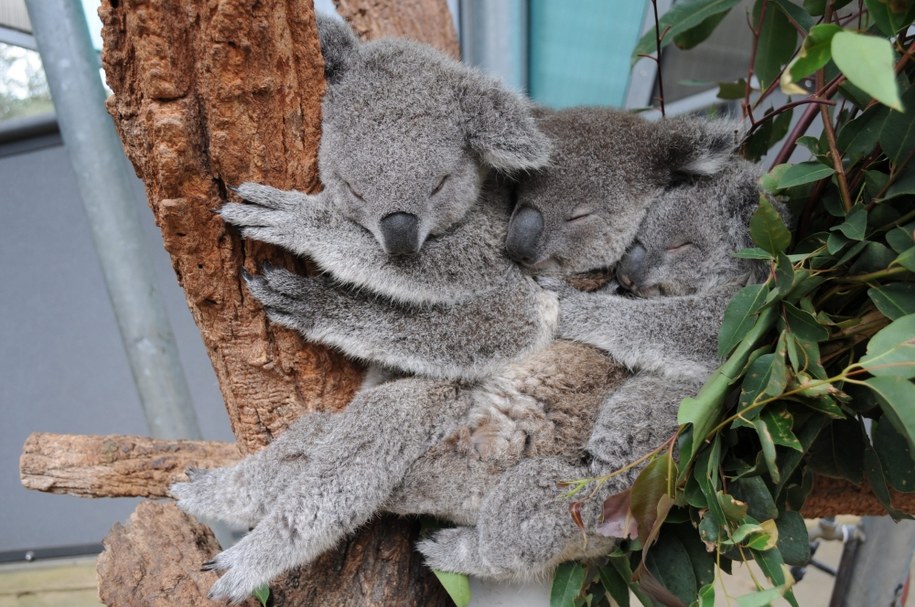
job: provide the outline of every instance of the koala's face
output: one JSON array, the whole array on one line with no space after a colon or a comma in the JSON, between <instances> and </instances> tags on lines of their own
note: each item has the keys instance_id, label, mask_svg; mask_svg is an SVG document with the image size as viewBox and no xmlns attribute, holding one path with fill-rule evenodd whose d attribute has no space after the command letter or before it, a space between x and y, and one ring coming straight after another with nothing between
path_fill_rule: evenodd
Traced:
<instances>
[{"instance_id":1,"label":"koala's face","mask_svg":"<svg viewBox=\"0 0 915 607\"><path fill-rule=\"evenodd\" d=\"M673 183L684 176L712 175L730 163L735 140L733 123L688 118L649 123L634 115L604 108L580 108L553 113L542 112L537 125L553 139L554 149L550 165L518 184L516 209L510 221L505 249L511 258L539 274L565 275L611 266L617 262L632 242L648 207Z\"/></svg>"},{"instance_id":2,"label":"koala's face","mask_svg":"<svg viewBox=\"0 0 915 607\"><path fill-rule=\"evenodd\" d=\"M623 287L642 297L687 295L710 290L722 285L745 282L754 270L751 262L734 257L732 253L749 245L748 221L758 202L759 194L756 186L757 170L749 165L741 164L716 176L674 186L660 196L648 210L635 240L617 267L617 279Z\"/></svg>"},{"instance_id":3,"label":"koala's face","mask_svg":"<svg viewBox=\"0 0 915 607\"><path fill-rule=\"evenodd\" d=\"M655 169L652 154L636 153L637 144L648 125L633 115L602 109L578 109L543 115L538 122L541 129L553 138L554 152L548 167L524 179L518 184L516 206L509 225L505 249L512 259L539 274L565 275L609 266L618 261L635 235L649 202L656 197L663 183L663 172Z\"/></svg>"},{"instance_id":4,"label":"koala's face","mask_svg":"<svg viewBox=\"0 0 915 607\"><path fill-rule=\"evenodd\" d=\"M478 200L485 175L489 169L509 171L535 169L548 162L550 141L538 130L527 103L495 81L423 45L394 39L360 43L345 24L319 15L318 22L328 86L323 103L322 137L319 152L319 170L326 189L340 212L372 233L389 255L410 255L418 253L426 240L454 228Z\"/></svg>"},{"instance_id":5,"label":"koala's face","mask_svg":"<svg viewBox=\"0 0 915 607\"><path fill-rule=\"evenodd\" d=\"M353 89L334 90L325 101L326 115L320 153L322 179L341 213L370 231L389 255L416 254L428 237L440 234L461 220L479 196L483 172L481 165L464 144L463 135L454 119L455 109L448 102L404 107L369 100L386 98L375 90ZM430 101L427 95L415 95L417 101Z\"/></svg>"}]
</instances>

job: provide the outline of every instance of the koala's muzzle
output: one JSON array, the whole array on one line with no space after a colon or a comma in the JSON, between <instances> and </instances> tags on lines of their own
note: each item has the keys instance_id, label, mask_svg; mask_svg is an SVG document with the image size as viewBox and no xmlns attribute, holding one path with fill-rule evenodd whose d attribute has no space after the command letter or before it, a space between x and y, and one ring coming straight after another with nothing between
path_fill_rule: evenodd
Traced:
<instances>
[{"instance_id":1,"label":"koala's muzzle","mask_svg":"<svg viewBox=\"0 0 915 607\"><path fill-rule=\"evenodd\" d=\"M505 247L507 253L512 260L526 265L535 264L538 260L538 250L544 226L544 217L537 209L527 206L522 206L515 209L509 223Z\"/></svg>"},{"instance_id":2,"label":"koala's muzzle","mask_svg":"<svg viewBox=\"0 0 915 607\"><path fill-rule=\"evenodd\" d=\"M412 255L417 253L420 248L418 229L418 216L409 213L397 212L383 217L380 222L380 230L382 235L384 248L389 255Z\"/></svg>"},{"instance_id":3,"label":"koala's muzzle","mask_svg":"<svg viewBox=\"0 0 915 607\"><path fill-rule=\"evenodd\" d=\"M647 250L639 243L635 243L627 252L620 261L617 266L616 273L617 279L622 286L628 290L633 291L637 290L643 279L643 269Z\"/></svg>"}]
</instances>

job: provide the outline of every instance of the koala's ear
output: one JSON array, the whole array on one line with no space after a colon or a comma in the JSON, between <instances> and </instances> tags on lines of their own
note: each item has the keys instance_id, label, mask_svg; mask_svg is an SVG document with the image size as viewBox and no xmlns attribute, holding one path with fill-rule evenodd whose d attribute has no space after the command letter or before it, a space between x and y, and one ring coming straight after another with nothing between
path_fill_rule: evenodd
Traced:
<instances>
[{"instance_id":1,"label":"koala's ear","mask_svg":"<svg viewBox=\"0 0 915 607\"><path fill-rule=\"evenodd\" d=\"M352 30L345 22L340 19L319 13L317 17L317 26L325 68L325 77L328 82L335 82L345 71L351 57L354 53L359 42Z\"/></svg>"},{"instance_id":2,"label":"koala's ear","mask_svg":"<svg viewBox=\"0 0 915 607\"><path fill-rule=\"evenodd\" d=\"M484 164L500 171L508 172L541 168L548 163L551 145L549 139L538 129L530 102L508 90L496 80L474 73L469 76L461 93L460 101L466 140L470 148L478 154Z\"/></svg>"},{"instance_id":3,"label":"koala's ear","mask_svg":"<svg viewBox=\"0 0 915 607\"><path fill-rule=\"evenodd\" d=\"M744 128L740 122L727 119L714 120L691 117L683 117L662 121L662 128L667 135L668 162L674 177L691 176L709 176L716 175L735 161L735 152L744 135Z\"/></svg>"}]
</instances>

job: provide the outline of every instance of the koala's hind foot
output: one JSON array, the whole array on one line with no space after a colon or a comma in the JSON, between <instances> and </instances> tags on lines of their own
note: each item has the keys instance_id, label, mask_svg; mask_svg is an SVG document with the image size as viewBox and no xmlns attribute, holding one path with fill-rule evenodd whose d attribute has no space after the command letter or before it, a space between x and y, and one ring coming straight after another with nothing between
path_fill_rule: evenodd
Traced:
<instances>
[{"instance_id":1,"label":"koala's hind foot","mask_svg":"<svg viewBox=\"0 0 915 607\"><path fill-rule=\"evenodd\" d=\"M569 511L572 500L564 496L557 483L563 480L571 480L588 476L587 468L571 464L561 458L543 457L525 460L504 474L497 489L487 496L480 510L477 526L443 530L418 545L418 549L426 558L427 564L436 569L498 579L542 579L560 563L569 560L589 558L606 554L616 541L589 533L586 537L573 521ZM581 512L587 529L599 521L600 500L594 499L584 504Z\"/></svg>"},{"instance_id":2,"label":"koala's hind foot","mask_svg":"<svg viewBox=\"0 0 915 607\"><path fill-rule=\"evenodd\" d=\"M276 440L260 452L248 456L232 466L214 469L193 469L188 471L189 482L174 483L170 488L171 495L176 498L178 507L195 517L219 520L234 526L249 528L254 526L269 512L279 495L304 472L311 458L309 451L316 439L329 428L336 415L329 413L311 413L303 416Z\"/></svg>"}]
</instances>

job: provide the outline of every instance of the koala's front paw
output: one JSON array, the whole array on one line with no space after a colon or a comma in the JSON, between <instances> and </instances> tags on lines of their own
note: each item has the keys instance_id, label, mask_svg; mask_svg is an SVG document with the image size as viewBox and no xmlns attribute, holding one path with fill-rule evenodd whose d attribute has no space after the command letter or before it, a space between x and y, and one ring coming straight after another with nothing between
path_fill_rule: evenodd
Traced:
<instances>
[{"instance_id":1,"label":"koala's front paw","mask_svg":"<svg viewBox=\"0 0 915 607\"><path fill-rule=\"evenodd\" d=\"M245 276L249 291L265 308L268 318L273 322L294 329L307 336L313 326L317 311L314 304L314 298L318 290L323 289L322 280L298 275L283 269L266 268L260 276Z\"/></svg>"},{"instance_id":2,"label":"koala's front paw","mask_svg":"<svg viewBox=\"0 0 915 607\"><path fill-rule=\"evenodd\" d=\"M313 206L311 197L296 191L284 191L253 183L244 183L236 190L241 197L246 200L248 204L228 203L222 206L217 212L226 222L241 228L242 235L246 238L278 245L298 252L296 246L300 244L297 238L296 229L302 219L301 214Z\"/></svg>"}]
</instances>

